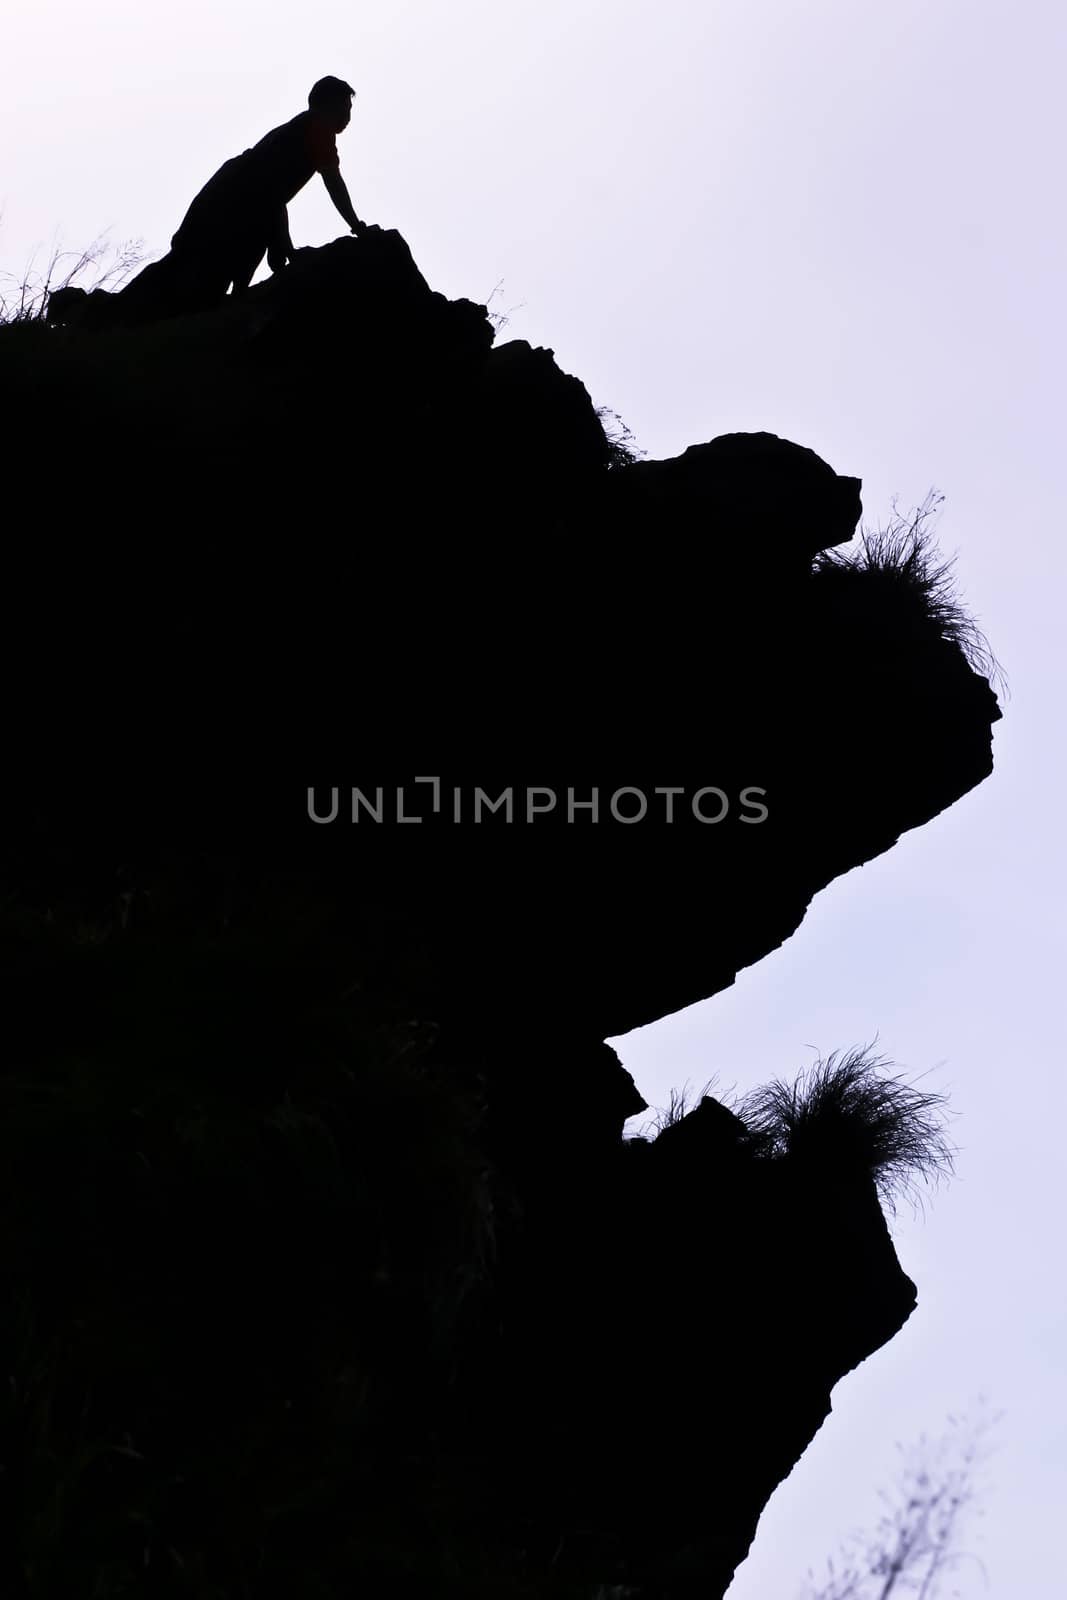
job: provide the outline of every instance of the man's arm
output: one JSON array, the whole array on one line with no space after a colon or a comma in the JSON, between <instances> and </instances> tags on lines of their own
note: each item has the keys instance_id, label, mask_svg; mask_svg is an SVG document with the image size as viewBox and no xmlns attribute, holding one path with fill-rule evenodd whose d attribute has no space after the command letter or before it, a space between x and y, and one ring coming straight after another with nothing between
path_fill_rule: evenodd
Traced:
<instances>
[{"instance_id":1,"label":"man's arm","mask_svg":"<svg viewBox=\"0 0 1067 1600\"><path fill-rule=\"evenodd\" d=\"M329 168L322 172L323 182L332 201L339 213L352 231L359 234L367 227L356 215L345 183L338 168Z\"/></svg>"},{"instance_id":2,"label":"man's arm","mask_svg":"<svg viewBox=\"0 0 1067 1600\"><path fill-rule=\"evenodd\" d=\"M289 231L287 207L282 206L272 215L267 255L268 266L272 272L279 272L295 252Z\"/></svg>"}]
</instances>

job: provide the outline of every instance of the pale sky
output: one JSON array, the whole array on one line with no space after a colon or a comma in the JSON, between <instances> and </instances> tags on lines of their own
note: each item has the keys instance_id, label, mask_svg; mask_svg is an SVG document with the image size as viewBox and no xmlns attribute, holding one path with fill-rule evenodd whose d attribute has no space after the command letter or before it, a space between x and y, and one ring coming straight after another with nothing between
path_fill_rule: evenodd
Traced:
<instances>
[{"instance_id":1,"label":"pale sky","mask_svg":"<svg viewBox=\"0 0 1067 1600\"><path fill-rule=\"evenodd\" d=\"M947 498L937 533L1012 683L991 780L933 823L821 894L796 936L725 994L614 1043L649 1102L665 1104L671 1084L746 1088L877 1034L884 1053L952 1095L960 1174L916 1220L905 1210L893 1229L903 1266L919 1285L919 1308L901 1335L836 1389L834 1414L768 1509L729 1600L790 1600L853 1528L873 1524L897 1469L894 1449L984 1394L1006 1414L967 1548L982 1560L959 1568L957 1592L1059 1600L1067 1589L1061 1518L1067 1499L1067 1333L1059 1179L1067 1117L1061 1061L1063 699L1064 499L1062 485L1067 257L1063 172L1067 8L1034 0L611 0L393 0L377 3L181 0L38 0L5 18L0 66L0 268L19 276L35 247L81 248L106 228L162 254L195 192L221 163L303 108L313 80L336 73L358 89L351 125L339 139L342 168L360 217L402 231L433 288L482 301L511 316L503 334L553 348L561 366L625 419L651 458L733 430L770 430L815 449L840 472L861 477L868 526L940 489ZM295 244L319 244L345 232L317 178L289 208ZM701 1351L679 1342L680 1366L701 1375ZM827 781L827 807L858 803ZM662 1392L658 1373L633 1404Z\"/></svg>"}]
</instances>

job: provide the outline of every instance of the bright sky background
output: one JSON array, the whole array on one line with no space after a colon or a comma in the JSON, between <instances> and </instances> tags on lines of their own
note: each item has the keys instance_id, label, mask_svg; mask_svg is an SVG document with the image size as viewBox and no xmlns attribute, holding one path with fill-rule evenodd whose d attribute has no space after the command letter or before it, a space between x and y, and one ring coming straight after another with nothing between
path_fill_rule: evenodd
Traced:
<instances>
[{"instance_id":1,"label":"bright sky background","mask_svg":"<svg viewBox=\"0 0 1067 1600\"><path fill-rule=\"evenodd\" d=\"M249 0L36 0L6 16L0 58L0 267L19 276L35 247L81 248L106 228L162 254L193 195L221 163L303 108L313 80L336 73L358 88L352 122L339 141L344 174L361 217L402 231L433 288L482 301L511 316L504 334L545 345L659 457L727 431L767 429L814 448L840 472L862 477L867 524L918 503L933 485L947 495L938 535L1011 681L1013 697L995 735L995 776L938 820L819 896L798 935L723 995L615 1043L648 1100L663 1106L671 1085L746 1087L873 1036L900 1065L952 1094L960 1174L917 1221L905 1211L893 1229L903 1265L919 1285L920 1307L903 1333L836 1390L834 1415L768 1509L730 1600L789 1600L850 1531L878 1520L877 1488L896 1477L895 1448L983 1394L1006 1413L969 1547L984 1562L959 1569L959 1593L1059 1600L1066 1593L1067 1355L1061 1164L1067 1117L1061 1056L1064 546L1063 450L1067 244L1063 182L1067 8L1050 0L394 0L371 2ZM290 207L294 242L317 245L345 231L317 179ZM703 1354L681 1338L678 1363L700 1378ZM826 806L852 804L829 781Z\"/></svg>"}]
</instances>

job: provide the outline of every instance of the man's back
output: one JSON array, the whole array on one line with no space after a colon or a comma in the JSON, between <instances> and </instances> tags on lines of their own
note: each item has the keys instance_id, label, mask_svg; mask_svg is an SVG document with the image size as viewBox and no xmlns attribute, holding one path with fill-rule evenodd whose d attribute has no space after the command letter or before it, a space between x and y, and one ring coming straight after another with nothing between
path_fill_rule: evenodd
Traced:
<instances>
[{"instance_id":1,"label":"man's back","mask_svg":"<svg viewBox=\"0 0 1067 1600\"><path fill-rule=\"evenodd\" d=\"M306 110L269 132L238 160L244 163L248 182L256 188L271 205L287 205L316 172L339 167L336 138L323 119L310 110Z\"/></svg>"},{"instance_id":2,"label":"man's back","mask_svg":"<svg viewBox=\"0 0 1067 1600\"><path fill-rule=\"evenodd\" d=\"M317 171L339 170L336 136L322 117L308 109L267 133L257 144L224 164L196 196L172 241L172 247L191 245L200 234L211 238L237 231L243 231L251 218L269 215L286 206Z\"/></svg>"}]
</instances>

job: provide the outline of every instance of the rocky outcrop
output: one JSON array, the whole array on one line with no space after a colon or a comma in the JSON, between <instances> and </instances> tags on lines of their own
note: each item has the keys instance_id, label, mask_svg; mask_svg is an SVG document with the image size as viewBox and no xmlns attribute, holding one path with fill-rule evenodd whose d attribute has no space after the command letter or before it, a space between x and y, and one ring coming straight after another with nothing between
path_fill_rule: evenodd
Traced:
<instances>
[{"instance_id":1,"label":"rocky outcrop","mask_svg":"<svg viewBox=\"0 0 1067 1600\"><path fill-rule=\"evenodd\" d=\"M398 234L376 230L299 256L286 272L214 311L146 319L145 295L54 299L50 326L0 330L6 441L28 482L49 484L51 529L11 561L28 658L63 673L4 830L5 875L19 905L81 925L103 915L137 946L133 990L172 947L213 950L232 922L310 930L298 971L325 974L381 1027L429 1026L440 1080L484 1100L483 1148L502 1197L492 1308L467 1328L442 1436L477 1476L468 1512L492 1503L494 1526L548 1576L641 1577L647 1594L721 1593L750 1542L761 1507L827 1415L833 1383L895 1333L915 1303L870 1185L740 1151L728 1113L712 1101L650 1145L622 1145L622 1123L645 1104L605 1040L718 992L798 930L815 893L957 801L990 773L996 697L943 618L862 570L827 567L819 554L849 542L860 517L860 484L801 446L765 433L724 435L667 460L618 465L585 386L521 339L498 344L484 307L432 292ZM680 1328L697 1329L705 1372L673 1403L636 1417L626 1397L671 1368ZM113 646L117 688L86 678ZM380 1350L408 1336L400 1299ZM264 984L260 1002L295 979L296 965ZM63 1011L77 1020L92 984Z\"/></svg>"},{"instance_id":2,"label":"rocky outcrop","mask_svg":"<svg viewBox=\"0 0 1067 1600\"><path fill-rule=\"evenodd\" d=\"M861 514L860 479L839 476L812 451L766 433L725 435L705 444L693 445L675 459L636 462L622 484L615 478L610 487L617 491L610 503L621 529L639 530L655 520L676 535L697 539L711 560L728 568L737 560L751 566L751 557L743 547L758 545L768 567L789 563L798 574L806 573L816 553L852 539Z\"/></svg>"},{"instance_id":3,"label":"rocky outcrop","mask_svg":"<svg viewBox=\"0 0 1067 1600\"><path fill-rule=\"evenodd\" d=\"M758 1159L739 1143L727 1109L707 1096L695 1111L647 1145L637 1142L600 1170L598 1184L561 1207L566 1181L557 1170L551 1196L541 1198L536 1215L552 1221L528 1243L514 1306L514 1365L504 1389L524 1396L523 1426L511 1417L493 1449L521 1478L523 1505L561 1532L568 1562L591 1577L626 1574L650 1595L723 1595L754 1536L760 1511L831 1411L831 1391L838 1380L895 1335L916 1306L916 1287L900 1268L872 1182L791 1162ZM549 1449L531 1449L531 1440L548 1440Z\"/></svg>"}]
</instances>

